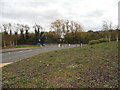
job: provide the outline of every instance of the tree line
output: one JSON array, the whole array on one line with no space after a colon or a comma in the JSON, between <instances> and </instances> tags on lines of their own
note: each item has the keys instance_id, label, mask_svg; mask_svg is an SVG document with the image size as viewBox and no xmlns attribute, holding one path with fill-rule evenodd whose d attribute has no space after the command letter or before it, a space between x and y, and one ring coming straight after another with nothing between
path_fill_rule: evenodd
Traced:
<instances>
[{"instance_id":1,"label":"tree line","mask_svg":"<svg viewBox=\"0 0 120 90\"><path fill-rule=\"evenodd\" d=\"M114 29L112 29L112 23L110 23L108 24L105 20L103 23L103 29L99 31L87 30L89 31L84 31L82 27L79 23L73 21L67 20L57 20L51 23L51 25L50 30L47 32L45 32L44 28L39 24L34 24L31 29L29 25L21 24L11 24L13 23L2 24L0 27L2 35L2 47L6 47L20 45L37 45L39 43L43 46L45 44L50 44L50 43L54 44L61 43L62 46L62 43L69 44L80 44L81 46L81 42L83 44L88 44L90 40L95 40L103 38L109 39L107 40L112 41L117 41L118 43L118 28ZM34 32L29 31L32 29Z\"/></svg>"}]
</instances>

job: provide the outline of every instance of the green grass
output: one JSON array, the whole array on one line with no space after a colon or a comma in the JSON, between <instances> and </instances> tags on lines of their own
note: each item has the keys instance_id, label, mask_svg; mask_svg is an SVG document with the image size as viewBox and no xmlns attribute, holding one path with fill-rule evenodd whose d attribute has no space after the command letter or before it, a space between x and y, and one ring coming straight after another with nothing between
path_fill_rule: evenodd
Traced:
<instances>
[{"instance_id":1,"label":"green grass","mask_svg":"<svg viewBox=\"0 0 120 90\"><path fill-rule=\"evenodd\" d=\"M18 45L14 48L22 48L33 47L39 47L36 45Z\"/></svg>"},{"instance_id":2,"label":"green grass","mask_svg":"<svg viewBox=\"0 0 120 90\"><path fill-rule=\"evenodd\" d=\"M2 71L3 88L61 88L59 87L66 88L89 88L87 87L94 88L114 88L118 87L118 45L115 41L110 43L105 43L93 45L83 46L85 47L77 47L68 49L51 51L52 52L43 53L30 58L25 59L12 64L6 66L2 68L3 73Z\"/></svg>"},{"instance_id":3,"label":"green grass","mask_svg":"<svg viewBox=\"0 0 120 90\"><path fill-rule=\"evenodd\" d=\"M2 49L6 49L17 48L22 48L35 47L40 47L36 45L18 45L16 46L12 46L2 47Z\"/></svg>"}]
</instances>

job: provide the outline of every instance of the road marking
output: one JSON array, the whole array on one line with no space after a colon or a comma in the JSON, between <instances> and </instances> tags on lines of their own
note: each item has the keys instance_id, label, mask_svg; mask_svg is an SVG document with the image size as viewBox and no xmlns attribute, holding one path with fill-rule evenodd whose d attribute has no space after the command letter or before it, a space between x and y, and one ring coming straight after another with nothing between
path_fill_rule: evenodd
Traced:
<instances>
[{"instance_id":1,"label":"road marking","mask_svg":"<svg viewBox=\"0 0 120 90\"><path fill-rule=\"evenodd\" d=\"M11 54L9 51L8 54Z\"/></svg>"},{"instance_id":2,"label":"road marking","mask_svg":"<svg viewBox=\"0 0 120 90\"><path fill-rule=\"evenodd\" d=\"M22 52L24 51L20 51L18 52Z\"/></svg>"},{"instance_id":3,"label":"road marking","mask_svg":"<svg viewBox=\"0 0 120 90\"><path fill-rule=\"evenodd\" d=\"M29 50L27 51L31 51L33 50Z\"/></svg>"}]
</instances>

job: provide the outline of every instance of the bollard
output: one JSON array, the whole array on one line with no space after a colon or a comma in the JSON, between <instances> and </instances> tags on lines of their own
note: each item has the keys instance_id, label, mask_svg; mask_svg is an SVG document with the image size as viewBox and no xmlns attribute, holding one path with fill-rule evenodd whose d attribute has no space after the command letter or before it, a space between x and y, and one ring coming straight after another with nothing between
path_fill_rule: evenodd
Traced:
<instances>
[{"instance_id":1,"label":"bollard","mask_svg":"<svg viewBox=\"0 0 120 90\"><path fill-rule=\"evenodd\" d=\"M69 45L70 47L70 44Z\"/></svg>"},{"instance_id":2,"label":"bollard","mask_svg":"<svg viewBox=\"0 0 120 90\"><path fill-rule=\"evenodd\" d=\"M60 47L60 44L58 44L58 47Z\"/></svg>"},{"instance_id":3,"label":"bollard","mask_svg":"<svg viewBox=\"0 0 120 90\"><path fill-rule=\"evenodd\" d=\"M81 46L82 48L82 44L81 42Z\"/></svg>"}]
</instances>

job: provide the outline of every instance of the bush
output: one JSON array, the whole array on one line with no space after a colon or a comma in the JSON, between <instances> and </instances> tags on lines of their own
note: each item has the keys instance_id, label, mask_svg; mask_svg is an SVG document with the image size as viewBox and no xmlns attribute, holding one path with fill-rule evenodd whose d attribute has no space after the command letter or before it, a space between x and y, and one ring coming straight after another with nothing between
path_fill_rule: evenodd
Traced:
<instances>
[{"instance_id":1,"label":"bush","mask_svg":"<svg viewBox=\"0 0 120 90\"><path fill-rule=\"evenodd\" d=\"M110 41L109 40L105 38L100 38L102 39L94 40L89 41L89 43L90 45L95 44L106 42Z\"/></svg>"},{"instance_id":2,"label":"bush","mask_svg":"<svg viewBox=\"0 0 120 90\"><path fill-rule=\"evenodd\" d=\"M109 40L105 38L103 38L99 39L100 44L101 43L106 42L110 41Z\"/></svg>"},{"instance_id":3,"label":"bush","mask_svg":"<svg viewBox=\"0 0 120 90\"><path fill-rule=\"evenodd\" d=\"M90 45L95 44L97 44L101 42L98 40L92 40L90 41L89 42Z\"/></svg>"}]
</instances>

